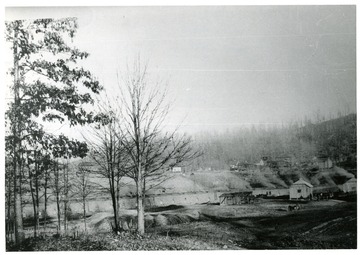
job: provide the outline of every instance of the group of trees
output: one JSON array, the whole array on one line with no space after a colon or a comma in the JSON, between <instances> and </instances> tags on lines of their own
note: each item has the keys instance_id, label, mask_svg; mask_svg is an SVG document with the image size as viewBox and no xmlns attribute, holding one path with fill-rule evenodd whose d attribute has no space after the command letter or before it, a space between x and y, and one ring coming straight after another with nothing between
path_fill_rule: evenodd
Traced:
<instances>
[{"instance_id":1,"label":"group of trees","mask_svg":"<svg viewBox=\"0 0 360 255\"><path fill-rule=\"evenodd\" d=\"M146 66L138 59L122 78L118 78L118 101L114 104L107 100L99 101L98 111L89 111L87 105L94 105L94 95L101 93L102 87L89 71L80 67L81 61L87 58L89 54L78 49L71 44L76 33L77 23L75 17L57 20L46 19L27 21L17 20L6 23L6 39L13 52L13 65L8 74L12 77L11 92L12 99L6 112L6 173L7 185L6 190L8 217L13 217L15 224L15 242L20 243L24 237L22 208L26 195L30 193L34 209L34 216L37 228L39 224L40 203L44 200L45 216L50 195L57 202L58 214L58 225L60 229L60 202L63 203L64 225L66 229L66 217L72 181L76 180L77 194L81 197L85 219L86 213L86 200L91 190L89 180L89 167L81 163L75 170L62 162L75 157L84 157L88 154L96 164L96 173L106 178L109 184L108 189L112 199L115 218L115 229L119 230L119 214L120 180L124 175L133 179L137 188L138 228L139 235L144 233L144 199L146 186L149 181L160 181L165 170L183 161L196 157L198 153L191 151L190 138L177 135L175 131L170 133L163 131L162 124L166 117L169 107L165 101L166 93L162 91L158 83L151 87ZM86 142L71 139L63 135L58 136L45 132L42 123L46 121L56 121L70 125L87 125L91 131L91 136L87 136Z\"/></svg>"},{"instance_id":2,"label":"group of trees","mask_svg":"<svg viewBox=\"0 0 360 255\"><path fill-rule=\"evenodd\" d=\"M33 206L33 211L30 215L28 211L22 215L32 225L34 237L51 230L48 227L49 222L52 222L52 218L56 218L57 233L63 230L67 233L68 229L68 219L77 215L72 213L71 204L78 203L82 206L83 211L82 215L84 219L84 228L86 232L86 218L87 214L86 207L88 197L92 194L96 195L98 191L97 186L91 181L89 167L84 163L72 163L67 159L56 159L52 160L47 154L45 157L37 157L35 162L32 164L25 163L22 175L21 184L21 192L22 206L29 204ZM9 229L14 218L13 197L13 190L12 177L7 177L6 190L7 225ZM56 210L56 215L49 217L49 206L50 202ZM12 175L12 167L6 167L6 174Z\"/></svg>"},{"instance_id":3,"label":"group of trees","mask_svg":"<svg viewBox=\"0 0 360 255\"><path fill-rule=\"evenodd\" d=\"M299 134L301 139L308 143L315 143L317 151L319 155L326 155L336 162L342 162L346 161L352 165L356 165L357 139L357 133L356 114L352 113L344 116L339 116L338 118L325 121L316 124L306 125L299 130Z\"/></svg>"},{"instance_id":4,"label":"group of trees","mask_svg":"<svg viewBox=\"0 0 360 255\"><path fill-rule=\"evenodd\" d=\"M99 126L92 127L86 140L93 150L89 153L89 157L99 166L97 173L108 180L115 220L115 227L116 231L121 229L119 218L120 179L125 176L133 180L136 187L137 211L137 229L139 234L144 234L145 230L144 221L144 201L146 191L164 181L164 173L168 170L182 162L192 160L200 154L192 149L190 136L176 134L177 129L171 132L163 130L163 123L167 116L169 109L169 105L166 101L166 90L163 90L160 83L152 82L147 71L147 66L142 64L138 58L123 77L118 79L117 95L113 104L111 99L102 100L99 105L100 110L107 113L107 119Z\"/></svg>"},{"instance_id":5,"label":"group of trees","mask_svg":"<svg viewBox=\"0 0 360 255\"><path fill-rule=\"evenodd\" d=\"M11 99L6 112L6 159L11 172L12 190L12 198L9 193L9 204L12 200L15 225L15 242L20 242L24 239L22 212L22 185L25 180L29 182L35 210L37 218L39 207L39 188L40 178L44 179L46 184L49 180L49 170L56 160L60 158L84 157L88 150L86 143L71 139L63 135L57 136L45 132L43 126L38 120L68 122L73 125L90 123L94 121L94 114L85 110L84 105L94 103L90 93L99 93L102 89L98 82L92 76L90 72L77 66L77 62L88 57L87 53L69 45L76 32L77 26L76 19L72 18L58 20L46 19L27 21L19 20L6 22L6 39L13 52L13 65L9 72L12 78L11 91ZM78 87L84 87L86 92L80 93Z\"/></svg>"},{"instance_id":6,"label":"group of trees","mask_svg":"<svg viewBox=\"0 0 360 255\"><path fill-rule=\"evenodd\" d=\"M194 136L196 141L194 145L202 149L203 155L193 161L193 166L194 170L201 168L224 169L229 169L229 166L239 162L258 163L263 155L274 159L285 156L294 158L297 162L301 162L310 160L315 156L326 156L335 161L356 160L356 114L348 114L348 115L328 120L321 119L317 121L308 119L304 123L294 122L286 125L265 127L267 126L254 126L250 128L245 127L234 130L221 133L213 132L199 133Z\"/></svg>"}]
</instances>

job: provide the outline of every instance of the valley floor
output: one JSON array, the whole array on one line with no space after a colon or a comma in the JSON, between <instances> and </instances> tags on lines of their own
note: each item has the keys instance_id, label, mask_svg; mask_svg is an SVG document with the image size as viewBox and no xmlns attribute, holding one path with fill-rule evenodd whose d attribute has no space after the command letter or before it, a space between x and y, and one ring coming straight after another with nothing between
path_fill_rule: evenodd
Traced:
<instances>
[{"instance_id":1,"label":"valley floor","mask_svg":"<svg viewBox=\"0 0 360 255\"><path fill-rule=\"evenodd\" d=\"M152 224L148 224L147 233L144 237L140 237L133 233L124 232L119 235L104 232L100 233L102 229L94 230L93 234L84 235L76 238L70 237L48 237L36 240L29 238L23 247L15 247L8 245L8 250L99 250L213 250L228 249L232 250L239 249L357 249L357 211L356 202L347 202L335 200L309 202L300 205L301 209L297 211L287 211L289 201L263 199L258 204L230 206L209 205L177 206L157 209L147 213L148 217L153 217ZM129 211L129 215L133 215L133 212ZM96 217L101 221L100 217Z\"/></svg>"}]
</instances>

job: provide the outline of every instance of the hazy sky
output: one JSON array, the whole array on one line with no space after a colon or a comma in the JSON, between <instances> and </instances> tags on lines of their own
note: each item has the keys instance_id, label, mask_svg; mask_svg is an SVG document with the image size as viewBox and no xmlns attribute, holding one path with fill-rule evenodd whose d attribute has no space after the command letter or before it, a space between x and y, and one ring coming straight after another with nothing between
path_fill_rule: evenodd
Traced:
<instances>
[{"instance_id":1,"label":"hazy sky","mask_svg":"<svg viewBox=\"0 0 360 255\"><path fill-rule=\"evenodd\" d=\"M117 70L123 71L124 65L140 53L143 59L148 59L150 71L165 80L170 81L170 98L176 98L168 124L177 124L185 118L183 122L184 130L195 131L203 129L220 130L255 123L279 123L299 119L306 115L312 116L319 111L324 114L332 113L335 117L338 111L348 108L352 112L356 112L356 49L355 6L213 6L211 7L130 7L8 8L6 12L6 18L78 17L79 27L75 42L78 47L91 53L86 65L110 92L115 87Z\"/></svg>"}]
</instances>

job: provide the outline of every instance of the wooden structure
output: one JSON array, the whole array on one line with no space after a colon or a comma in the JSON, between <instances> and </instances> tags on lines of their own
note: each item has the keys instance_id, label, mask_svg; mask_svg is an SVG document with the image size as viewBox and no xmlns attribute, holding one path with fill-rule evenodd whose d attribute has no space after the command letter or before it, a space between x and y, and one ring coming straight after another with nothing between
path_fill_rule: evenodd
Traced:
<instances>
[{"instance_id":1,"label":"wooden structure","mask_svg":"<svg viewBox=\"0 0 360 255\"><path fill-rule=\"evenodd\" d=\"M343 184L338 186L342 192L347 193L356 193L357 189L357 180L356 178L352 178L350 179Z\"/></svg>"},{"instance_id":2,"label":"wooden structure","mask_svg":"<svg viewBox=\"0 0 360 255\"><path fill-rule=\"evenodd\" d=\"M277 157L276 160L279 167L290 167L295 163L293 158L289 156L280 156L282 157Z\"/></svg>"},{"instance_id":3,"label":"wooden structure","mask_svg":"<svg viewBox=\"0 0 360 255\"><path fill-rule=\"evenodd\" d=\"M182 168L180 167L174 167L170 170L172 170L172 172L177 173L182 173Z\"/></svg>"},{"instance_id":4,"label":"wooden structure","mask_svg":"<svg viewBox=\"0 0 360 255\"><path fill-rule=\"evenodd\" d=\"M288 188L280 189L271 189L258 188L254 189L252 194L256 197L278 197L289 196L289 190Z\"/></svg>"},{"instance_id":5,"label":"wooden structure","mask_svg":"<svg viewBox=\"0 0 360 255\"><path fill-rule=\"evenodd\" d=\"M265 156L263 156L260 161L260 162L255 165L262 166L266 166L269 159L269 157Z\"/></svg>"},{"instance_id":6,"label":"wooden structure","mask_svg":"<svg viewBox=\"0 0 360 255\"><path fill-rule=\"evenodd\" d=\"M315 163L319 168L320 169L328 169L333 167L333 163L331 159L327 157L317 157L319 158L315 158Z\"/></svg>"},{"instance_id":7,"label":"wooden structure","mask_svg":"<svg viewBox=\"0 0 360 255\"><path fill-rule=\"evenodd\" d=\"M220 205L236 205L249 203L253 203L255 198L252 193L252 191L241 191L243 192L239 192L225 193L221 195L220 194L219 200L220 198Z\"/></svg>"},{"instance_id":8,"label":"wooden structure","mask_svg":"<svg viewBox=\"0 0 360 255\"><path fill-rule=\"evenodd\" d=\"M304 179L299 179L299 180L291 185L289 190L290 200L305 199L312 199L313 195L313 186L309 183L303 180Z\"/></svg>"},{"instance_id":9,"label":"wooden structure","mask_svg":"<svg viewBox=\"0 0 360 255\"><path fill-rule=\"evenodd\" d=\"M338 195L340 191L339 187L335 186L322 186L318 187L315 187L313 191L313 200L327 200L333 198Z\"/></svg>"}]
</instances>

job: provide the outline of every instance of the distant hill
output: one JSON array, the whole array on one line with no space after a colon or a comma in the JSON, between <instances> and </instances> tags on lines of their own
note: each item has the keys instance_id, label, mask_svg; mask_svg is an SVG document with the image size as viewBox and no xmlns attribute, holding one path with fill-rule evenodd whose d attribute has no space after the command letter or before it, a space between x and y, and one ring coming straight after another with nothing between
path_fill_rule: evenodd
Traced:
<instances>
[{"instance_id":1,"label":"distant hill","mask_svg":"<svg viewBox=\"0 0 360 255\"><path fill-rule=\"evenodd\" d=\"M348 115L333 119L314 124L308 124L300 128L297 134L298 138L307 143L316 145L316 150L318 155L324 155L339 163L345 163L341 166L345 167L356 168L357 127L357 118L356 114L350 114Z\"/></svg>"},{"instance_id":2,"label":"distant hill","mask_svg":"<svg viewBox=\"0 0 360 255\"><path fill-rule=\"evenodd\" d=\"M325 121L320 121L320 117L316 122L308 120L288 123L281 125L267 127L261 125L249 127L243 127L225 132L216 132L212 133L200 132L194 135L194 148L198 148L202 152L201 156L194 160L189 164L189 168L194 171L201 169L222 170L229 170L232 165L253 164L259 163L263 157L267 157L273 160L280 158L290 158L295 162L303 162L311 160L315 156L328 156L340 166L349 169L356 169L356 144L357 146L356 121L357 115L354 113Z\"/></svg>"},{"instance_id":3,"label":"distant hill","mask_svg":"<svg viewBox=\"0 0 360 255\"><path fill-rule=\"evenodd\" d=\"M200 192L218 190L243 190L257 188L286 188L301 178L311 183L315 186L332 186L340 184L357 175L356 166L356 125L356 114L349 115L317 123L308 123L302 127L298 125L268 130L250 130L246 129L231 133L206 135L200 138L205 155L197 161L191 168L193 172L182 173L167 173L162 183L151 188L152 184L147 184L147 194L178 193L189 192ZM295 158L296 166L284 168L257 167L253 164L251 169L234 172L228 170L231 162L241 161L241 157L250 153L249 162L255 163L260 161L262 155L271 155L275 158L280 155L288 155ZM302 166L303 161L308 161L315 156L323 155L330 158L335 162L336 167L324 170L319 170L310 166ZM121 196L133 196L137 193L134 182L130 178L122 178ZM94 182L100 183L102 187L107 187L107 179L97 178ZM209 169L216 169L220 171L195 171L199 169Z\"/></svg>"},{"instance_id":4,"label":"distant hill","mask_svg":"<svg viewBox=\"0 0 360 255\"><path fill-rule=\"evenodd\" d=\"M348 115L339 117L324 121L314 124L308 124L301 128L304 129L315 126L315 127L318 131L324 131L330 129L338 128L342 128L346 127L346 129L352 129L356 128L356 116L358 116L354 113Z\"/></svg>"}]
</instances>

